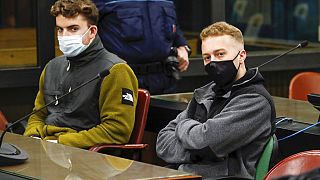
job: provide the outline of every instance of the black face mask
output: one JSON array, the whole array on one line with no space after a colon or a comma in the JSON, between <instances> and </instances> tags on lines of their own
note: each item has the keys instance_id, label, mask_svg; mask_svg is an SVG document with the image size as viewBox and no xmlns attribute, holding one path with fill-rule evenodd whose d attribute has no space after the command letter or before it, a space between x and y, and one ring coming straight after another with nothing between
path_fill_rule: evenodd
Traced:
<instances>
[{"instance_id":1,"label":"black face mask","mask_svg":"<svg viewBox=\"0 0 320 180\"><path fill-rule=\"evenodd\" d=\"M238 56L240 52L240 50L237 55L231 60L217 61L212 61L205 66L205 70L213 81L217 84L218 87L223 89L233 83L237 74L240 64L239 65L238 70L235 66L233 62Z\"/></svg>"}]
</instances>

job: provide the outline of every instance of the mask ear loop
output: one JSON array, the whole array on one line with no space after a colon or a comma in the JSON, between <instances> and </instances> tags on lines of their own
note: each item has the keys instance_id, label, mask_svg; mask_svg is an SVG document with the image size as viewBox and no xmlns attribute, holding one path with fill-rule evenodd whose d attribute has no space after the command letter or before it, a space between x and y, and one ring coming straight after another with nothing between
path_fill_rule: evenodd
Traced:
<instances>
[{"instance_id":1,"label":"mask ear loop","mask_svg":"<svg viewBox=\"0 0 320 180\"><path fill-rule=\"evenodd\" d=\"M88 33L91 28L91 25L86 32L82 35L82 38Z\"/></svg>"},{"instance_id":2,"label":"mask ear loop","mask_svg":"<svg viewBox=\"0 0 320 180\"><path fill-rule=\"evenodd\" d=\"M84 36L88 33L92 26L90 26L87 31L83 34L81 38L83 39ZM88 45L86 46L88 46L92 43L94 38L90 39L90 41ZM83 44L83 43L82 42L82 44Z\"/></svg>"},{"instance_id":3,"label":"mask ear loop","mask_svg":"<svg viewBox=\"0 0 320 180\"><path fill-rule=\"evenodd\" d=\"M241 51L239 51L233 60L233 61L239 56L240 52ZM237 74L240 67L240 62L237 69Z\"/></svg>"},{"instance_id":4,"label":"mask ear loop","mask_svg":"<svg viewBox=\"0 0 320 180\"><path fill-rule=\"evenodd\" d=\"M233 61L237 58L240 53L240 51L239 51L233 60ZM237 75L241 64L239 63L237 70L236 76Z\"/></svg>"}]
</instances>

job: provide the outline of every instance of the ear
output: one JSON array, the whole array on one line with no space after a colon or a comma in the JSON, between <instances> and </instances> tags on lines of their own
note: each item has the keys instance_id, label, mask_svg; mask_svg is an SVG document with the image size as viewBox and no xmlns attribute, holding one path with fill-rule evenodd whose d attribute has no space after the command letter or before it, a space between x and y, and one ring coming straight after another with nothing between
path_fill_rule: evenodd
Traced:
<instances>
[{"instance_id":1,"label":"ear","mask_svg":"<svg viewBox=\"0 0 320 180\"><path fill-rule=\"evenodd\" d=\"M247 55L246 51L244 49L240 51L239 56L240 56L239 63L242 63L240 64L244 63L245 60Z\"/></svg>"},{"instance_id":2,"label":"ear","mask_svg":"<svg viewBox=\"0 0 320 180\"><path fill-rule=\"evenodd\" d=\"M95 38L95 37L97 34L97 30L98 30L96 25L92 25L91 24L89 37L90 39Z\"/></svg>"}]
</instances>

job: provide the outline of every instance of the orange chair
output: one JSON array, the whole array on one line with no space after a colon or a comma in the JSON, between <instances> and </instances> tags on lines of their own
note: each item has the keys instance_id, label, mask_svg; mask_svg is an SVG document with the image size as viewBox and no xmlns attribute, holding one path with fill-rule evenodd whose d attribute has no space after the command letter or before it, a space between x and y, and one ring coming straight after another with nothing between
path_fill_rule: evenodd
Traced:
<instances>
[{"instance_id":1,"label":"orange chair","mask_svg":"<svg viewBox=\"0 0 320 180\"><path fill-rule=\"evenodd\" d=\"M307 101L307 94L314 93L320 94L320 73L316 72L302 72L297 74L291 79L289 87L289 99L294 99Z\"/></svg>"},{"instance_id":2,"label":"orange chair","mask_svg":"<svg viewBox=\"0 0 320 180\"><path fill-rule=\"evenodd\" d=\"M98 152L102 152L106 150L115 149L122 149L122 150L126 149L132 151L125 157L135 160L140 160L141 156L141 150L146 148L149 145L145 144L141 144L143 139L144 131L146 123L150 100L150 94L147 90L143 89L139 89L138 92L138 99L136 108L135 119L134 129L133 130L128 144L102 144L94 146L89 149L91 151Z\"/></svg>"},{"instance_id":3,"label":"orange chair","mask_svg":"<svg viewBox=\"0 0 320 180\"><path fill-rule=\"evenodd\" d=\"M4 131L6 128L8 124L8 122L6 118L2 112L0 110L0 130Z\"/></svg>"},{"instance_id":4,"label":"orange chair","mask_svg":"<svg viewBox=\"0 0 320 180\"><path fill-rule=\"evenodd\" d=\"M311 151L306 151L295 154L288 157L282 160L273 167L267 174L264 179L266 180L270 180L278 177L292 175L298 175L312 170L320 167L320 150L309 150Z\"/></svg>"}]
</instances>

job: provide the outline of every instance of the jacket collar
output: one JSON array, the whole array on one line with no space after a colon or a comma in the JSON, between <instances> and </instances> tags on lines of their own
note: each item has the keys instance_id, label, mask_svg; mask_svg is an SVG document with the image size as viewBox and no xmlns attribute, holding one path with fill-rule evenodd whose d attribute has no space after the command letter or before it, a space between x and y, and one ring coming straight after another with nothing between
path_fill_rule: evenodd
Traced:
<instances>
[{"instance_id":1,"label":"jacket collar","mask_svg":"<svg viewBox=\"0 0 320 180\"><path fill-rule=\"evenodd\" d=\"M247 86L251 84L259 83L260 82L264 82L264 80L262 76L259 72L258 68L254 68L247 70L247 71L243 77L233 83L231 88L227 88L230 90L223 90L216 92L215 90L216 84L213 82L211 82L202 87L195 90L194 92L194 96L195 100L199 103L203 103L205 101L209 99L214 99L212 98L219 97L228 98L231 94L231 92L243 86Z\"/></svg>"},{"instance_id":2,"label":"jacket collar","mask_svg":"<svg viewBox=\"0 0 320 180\"><path fill-rule=\"evenodd\" d=\"M74 57L67 57L67 60L69 60L71 65L74 66L81 66L88 63L96 58L99 51L103 50L104 48L99 36L97 35L89 46L88 48L78 55Z\"/></svg>"},{"instance_id":3,"label":"jacket collar","mask_svg":"<svg viewBox=\"0 0 320 180\"><path fill-rule=\"evenodd\" d=\"M252 68L248 70L247 70L246 74L243 77L233 83L231 91L232 91L244 85L254 84L257 83L262 83L264 82L264 78L262 76L259 72L258 68Z\"/></svg>"}]
</instances>

